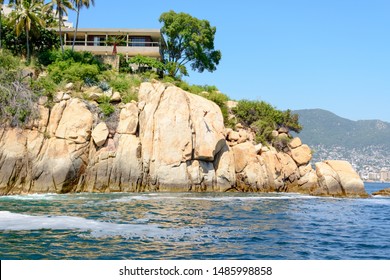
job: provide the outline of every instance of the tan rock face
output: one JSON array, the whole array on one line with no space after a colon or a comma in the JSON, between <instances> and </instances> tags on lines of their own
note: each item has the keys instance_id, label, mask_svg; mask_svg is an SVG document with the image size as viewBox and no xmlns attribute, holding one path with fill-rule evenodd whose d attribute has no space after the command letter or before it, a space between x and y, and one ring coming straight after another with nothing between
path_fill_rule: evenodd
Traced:
<instances>
[{"instance_id":1,"label":"tan rock face","mask_svg":"<svg viewBox=\"0 0 390 280\"><path fill-rule=\"evenodd\" d=\"M294 160L298 165L298 166L305 165L310 162L310 161L312 158L312 153L310 147L306 145L302 145L291 150L292 157Z\"/></svg>"},{"instance_id":2,"label":"tan rock face","mask_svg":"<svg viewBox=\"0 0 390 280\"><path fill-rule=\"evenodd\" d=\"M129 103L121 110L119 123L117 128L117 132L121 134L131 134L135 135L137 131L139 110L136 104L134 103Z\"/></svg>"},{"instance_id":3,"label":"tan rock face","mask_svg":"<svg viewBox=\"0 0 390 280\"><path fill-rule=\"evenodd\" d=\"M66 101L62 101L59 103L55 104L51 111L50 116L49 123L47 129L47 133L52 137L54 136L58 127L60 121L62 117L63 112L67 104L67 102Z\"/></svg>"},{"instance_id":4,"label":"tan rock face","mask_svg":"<svg viewBox=\"0 0 390 280\"><path fill-rule=\"evenodd\" d=\"M316 170L318 178L319 184L323 190L327 192L328 195L345 196L355 196L366 197L367 195L365 190L363 181L360 178L351 165L351 164L345 161L326 161L322 163L316 163Z\"/></svg>"},{"instance_id":5,"label":"tan rock face","mask_svg":"<svg viewBox=\"0 0 390 280\"><path fill-rule=\"evenodd\" d=\"M186 93L186 98L187 98L190 111L190 119L192 124L192 128L194 132L193 143L194 153L195 159L207 161L214 161L216 155L222 148L225 144L224 125L223 117L220 109L216 104L196 95Z\"/></svg>"},{"instance_id":6,"label":"tan rock face","mask_svg":"<svg viewBox=\"0 0 390 280\"><path fill-rule=\"evenodd\" d=\"M67 105L64 110L56 131L54 135L58 138L74 141L75 143L82 144L88 142L90 138L91 134L91 129L93 121L93 117L91 112L87 109L85 104L81 100L77 99L73 99L68 101Z\"/></svg>"},{"instance_id":7,"label":"tan rock face","mask_svg":"<svg viewBox=\"0 0 390 280\"><path fill-rule=\"evenodd\" d=\"M367 194L365 190L363 182L350 163L346 161L330 160L325 162L338 174L340 181L342 187L343 187L344 191L347 196L366 196Z\"/></svg>"},{"instance_id":8,"label":"tan rock face","mask_svg":"<svg viewBox=\"0 0 390 280\"><path fill-rule=\"evenodd\" d=\"M144 174L143 183L157 185L161 189L167 188L187 190L192 184L187 172L187 162L195 160L202 162L207 161L212 162L225 144L224 128L222 115L217 105L199 96L193 95L173 86L166 87L160 83L143 83L140 88L139 101L145 104L139 116L140 138L142 145L142 151ZM205 172L210 173L211 166L206 168Z\"/></svg>"},{"instance_id":9,"label":"tan rock face","mask_svg":"<svg viewBox=\"0 0 390 280\"><path fill-rule=\"evenodd\" d=\"M48 192L57 193L66 193L72 190L77 183L85 167L84 163L86 159L88 150L88 143L81 145L69 140L63 139L51 138L45 142L40 155L34 163L32 171L34 182L30 191L33 193L44 193Z\"/></svg>"},{"instance_id":10,"label":"tan rock face","mask_svg":"<svg viewBox=\"0 0 390 280\"><path fill-rule=\"evenodd\" d=\"M256 154L256 151L254 146L250 143L243 143L233 147L234 158L235 168L236 173L239 173L243 171L251 161L255 158Z\"/></svg>"},{"instance_id":11,"label":"tan rock face","mask_svg":"<svg viewBox=\"0 0 390 280\"><path fill-rule=\"evenodd\" d=\"M236 181L235 162L234 155L231 149L228 145L225 145L218 154L214 163L216 171L216 191L226 191L230 189L235 185Z\"/></svg>"},{"instance_id":12,"label":"tan rock face","mask_svg":"<svg viewBox=\"0 0 390 280\"><path fill-rule=\"evenodd\" d=\"M7 194L13 186L11 182L17 182L17 189L14 191L17 193L23 193L23 186L19 186L23 180L23 178L27 178L27 173L23 172L23 166L27 164L28 159L25 155L26 135L23 130L19 129L10 129L10 130L3 132L3 136L1 140L0 151L0 194ZM17 169L22 171L20 175L17 173Z\"/></svg>"},{"instance_id":13,"label":"tan rock face","mask_svg":"<svg viewBox=\"0 0 390 280\"><path fill-rule=\"evenodd\" d=\"M230 141L237 141L241 138L240 137L239 133L235 131L231 131L230 133L229 131L228 138Z\"/></svg>"},{"instance_id":14,"label":"tan rock face","mask_svg":"<svg viewBox=\"0 0 390 280\"><path fill-rule=\"evenodd\" d=\"M264 163L263 159L257 155L255 147L252 143L246 142L245 143L239 144L233 147L234 159L237 185L237 189L241 191L266 191L269 187L268 182L269 180L267 170Z\"/></svg>"},{"instance_id":15,"label":"tan rock face","mask_svg":"<svg viewBox=\"0 0 390 280\"><path fill-rule=\"evenodd\" d=\"M302 144L301 139L297 137L296 137L289 143L289 147L292 149L294 149L300 147Z\"/></svg>"},{"instance_id":16,"label":"tan rock face","mask_svg":"<svg viewBox=\"0 0 390 280\"><path fill-rule=\"evenodd\" d=\"M316 163L316 173L318 177L318 179L319 185L321 189L321 193L328 195L333 195L337 196L339 195L343 195L343 192L342 187L340 183L340 179L337 173L327 164L322 162L323 163Z\"/></svg>"},{"instance_id":17,"label":"tan rock face","mask_svg":"<svg viewBox=\"0 0 390 280\"><path fill-rule=\"evenodd\" d=\"M173 191L241 191L248 192L290 191L320 195L349 196L366 196L363 184L348 162L330 161L317 164L315 172L310 165L311 152L309 147L296 138L281 152L272 147L253 144L253 133L241 125L236 126L237 132L224 127L221 111L216 104L199 96L193 95L178 88L156 82L142 84L139 93L139 102L117 105L121 110L117 126L110 119L110 132L105 123L99 120L97 115L91 112L83 101L76 99L63 100L55 104L51 110L39 105L41 119L34 122L25 129L17 129L0 127L0 195L4 194L84 192ZM98 125L92 130L93 123Z\"/></svg>"},{"instance_id":18,"label":"tan rock face","mask_svg":"<svg viewBox=\"0 0 390 280\"><path fill-rule=\"evenodd\" d=\"M311 163L309 163L306 165L299 166L299 173L301 177L305 176L306 174L311 172L313 169Z\"/></svg>"},{"instance_id":19,"label":"tan rock face","mask_svg":"<svg viewBox=\"0 0 390 280\"><path fill-rule=\"evenodd\" d=\"M7 129L1 140L0 157L0 194L47 193L45 192L64 193L73 190L86 167L90 135L92 123L92 115L82 102L78 100L71 100L58 102L53 108L49 119L46 108L41 108L41 118L38 122L38 130L21 130Z\"/></svg>"},{"instance_id":20,"label":"tan rock face","mask_svg":"<svg viewBox=\"0 0 390 280\"><path fill-rule=\"evenodd\" d=\"M110 99L111 102L120 102L122 98L121 97L120 93L118 92L114 92Z\"/></svg>"},{"instance_id":21,"label":"tan rock face","mask_svg":"<svg viewBox=\"0 0 390 280\"><path fill-rule=\"evenodd\" d=\"M309 194L314 194L317 189L318 191L318 178L315 171L313 170L311 170L298 180L298 183L299 187L297 191L303 192Z\"/></svg>"},{"instance_id":22,"label":"tan rock face","mask_svg":"<svg viewBox=\"0 0 390 280\"><path fill-rule=\"evenodd\" d=\"M92 132L92 136L93 140L97 147L99 147L103 146L106 141L109 134L109 131L107 126L105 122L101 122L94 128Z\"/></svg>"}]
</instances>

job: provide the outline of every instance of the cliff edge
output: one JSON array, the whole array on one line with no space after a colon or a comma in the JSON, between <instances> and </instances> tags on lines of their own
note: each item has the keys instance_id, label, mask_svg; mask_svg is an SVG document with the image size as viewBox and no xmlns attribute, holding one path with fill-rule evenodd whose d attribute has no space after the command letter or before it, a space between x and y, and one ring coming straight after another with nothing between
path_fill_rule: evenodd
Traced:
<instances>
[{"instance_id":1,"label":"cliff edge","mask_svg":"<svg viewBox=\"0 0 390 280\"><path fill-rule=\"evenodd\" d=\"M155 82L141 83L137 101L123 105L116 122L108 124L97 115L94 104L73 97L69 94L62 95L50 110L42 101L38 106L41 118L24 129L7 127L0 128L0 195L39 193L99 192L130 192L153 191L178 192L194 191L221 192L229 191L252 192L296 192L314 195L347 197L367 197L364 184L348 162L340 161L328 161L317 163L315 171L311 164L311 149L296 138L279 150L261 145L254 145L252 135L242 128L234 130L225 128L220 108L214 103L199 96L188 93L172 85Z\"/></svg>"}]
</instances>

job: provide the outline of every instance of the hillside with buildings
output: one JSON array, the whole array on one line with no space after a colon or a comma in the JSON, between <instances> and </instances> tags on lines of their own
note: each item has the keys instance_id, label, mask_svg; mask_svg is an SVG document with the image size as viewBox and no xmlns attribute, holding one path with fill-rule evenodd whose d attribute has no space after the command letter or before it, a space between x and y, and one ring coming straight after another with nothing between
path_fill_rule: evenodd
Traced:
<instances>
[{"instance_id":1,"label":"hillside with buildings","mask_svg":"<svg viewBox=\"0 0 390 280\"><path fill-rule=\"evenodd\" d=\"M379 120L366 120L354 121L342 118L328 111L316 109L310 110L299 110L294 112L299 114L303 129L299 136L302 140L310 145L314 151L313 157L315 161L322 161L330 158L335 159L346 160L352 163L363 179L375 181L390 181L390 124Z\"/></svg>"}]
</instances>

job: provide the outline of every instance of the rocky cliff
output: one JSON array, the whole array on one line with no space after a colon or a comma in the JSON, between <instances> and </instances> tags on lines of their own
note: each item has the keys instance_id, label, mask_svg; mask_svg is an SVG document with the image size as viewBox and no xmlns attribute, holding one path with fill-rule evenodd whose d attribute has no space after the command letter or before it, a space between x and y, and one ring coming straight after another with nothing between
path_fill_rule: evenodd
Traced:
<instances>
[{"instance_id":1,"label":"rocky cliff","mask_svg":"<svg viewBox=\"0 0 390 280\"><path fill-rule=\"evenodd\" d=\"M217 105L199 96L188 93L174 86L155 82L142 84L139 91L139 101L122 105L119 117L115 123L109 127L97 114L93 104L73 97L70 93L62 95L51 109L46 108L43 101L38 106L41 118L24 129L6 127L0 129L0 195L38 193L163 191L170 192L200 191L285 192L295 192L328 196L367 196L363 183L348 162L336 161L328 161L316 164L316 171L311 167L311 149L296 138L280 151L253 143L253 135L242 127L235 130L225 128L222 115Z\"/></svg>"}]
</instances>

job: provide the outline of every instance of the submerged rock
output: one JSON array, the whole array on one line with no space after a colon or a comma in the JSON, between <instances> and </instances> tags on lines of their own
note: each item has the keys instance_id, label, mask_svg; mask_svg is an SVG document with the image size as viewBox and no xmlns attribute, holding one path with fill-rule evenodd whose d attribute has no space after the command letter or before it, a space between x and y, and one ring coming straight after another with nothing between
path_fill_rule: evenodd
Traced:
<instances>
[{"instance_id":1,"label":"submerged rock","mask_svg":"<svg viewBox=\"0 0 390 280\"><path fill-rule=\"evenodd\" d=\"M388 196L390 196L390 188L385 189L381 190L380 190L376 192L372 193L372 195Z\"/></svg>"}]
</instances>

